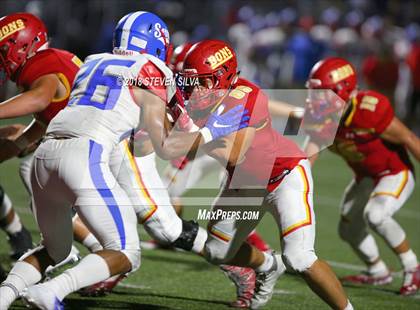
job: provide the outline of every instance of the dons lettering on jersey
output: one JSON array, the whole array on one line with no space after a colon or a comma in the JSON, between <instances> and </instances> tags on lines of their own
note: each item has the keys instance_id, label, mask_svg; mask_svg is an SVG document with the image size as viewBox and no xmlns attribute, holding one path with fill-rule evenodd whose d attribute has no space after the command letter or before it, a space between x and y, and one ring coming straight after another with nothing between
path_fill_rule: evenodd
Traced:
<instances>
[{"instance_id":1,"label":"dons lettering on jersey","mask_svg":"<svg viewBox=\"0 0 420 310\"><path fill-rule=\"evenodd\" d=\"M13 21L2 27L1 26L0 33L0 40L2 40L7 37L11 35L16 32L25 28L25 25L22 19L18 19L14 21Z\"/></svg>"},{"instance_id":2,"label":"dons lettering on jersey","mask_svg":"<svg viewBox=\"0 0 420 310\"><path fill-rule=\"evenodd\" d=\"M354 72L352 68L349 64L345 65L330 72L334 83L336 83L354 74Z\"/></svg>"},{"instance_id":3,"label":"dons lettering on jersey","mask_svg":"<svg viewBox=\"0 0 420 310\"><path fill-rule=\"evenodd\" d=\"M208 60L212 69L214 69L218 67L230 59L233 58L233 54L231 50L226 46L224 48L220 49L212 55L208 57L207 61Z\"/></svg>"}]
</instances>

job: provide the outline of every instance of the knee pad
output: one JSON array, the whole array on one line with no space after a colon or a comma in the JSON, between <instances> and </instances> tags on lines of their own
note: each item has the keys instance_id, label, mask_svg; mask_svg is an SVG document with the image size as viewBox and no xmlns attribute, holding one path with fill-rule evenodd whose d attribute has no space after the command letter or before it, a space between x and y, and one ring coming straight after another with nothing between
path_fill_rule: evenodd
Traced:
<instances>
[{"instance_id":1,"label":"knee pad","mask_svg":"<svg viewBox=\"0 0 420 310\"><path fill-rule=\"evenodd\" d=\"M285 264L291 269L297 273L301 273L309 269L318 258L313 250L293 250L289 251L285 251L282 256Z\"/></svg>"},{"instance_id":2,"label":"knee pad","mask_svg":"<svg viewBox=\"0 0 420 310\"><path fill-rule=\"evenodd\" d=\"M371 227L375 229L382 224L385 220L389 218L389 216L386 212L386 211L379 208L368 208L365 214L365 218Z\"/></svg>"},{"instance_id":3,"label":"knee pad","mask_svg":"<svg viewBox=\"0 0 420 310\"><path fill-rule=\"evenodd\" d=\"M199 226L197 222L193 221L188 221L182 220L182 231L180 235L172 244L176 247L183 249L187 251L191 251L194 245L194 242L197 236L199 230Z\"/></svg>"},{"instance_id":4,"label":"knee pad","mask_svg":"<svg viewBox=\"0 0 420 310\"><path fill-rule=\"evenodd\" d=\"M131 268L130 273L132 273L139 269L141 264L141 253L140 249L126 249L121 251L127 258L129 260L131 264Z\"/></svg>"},{"instance_id":5,"label":"knee pad","mask_svg":"<svg viewBox=\"0 0 420 310\"><path fill-rule=\"evenodd\" d=\"M228 250L229 246L223 242L213 239L207 242L206 243L204 249L204 255L207 261L215 265L219 265L227 263L231 258L228 254Z\"/></svg>"}]
</instances>

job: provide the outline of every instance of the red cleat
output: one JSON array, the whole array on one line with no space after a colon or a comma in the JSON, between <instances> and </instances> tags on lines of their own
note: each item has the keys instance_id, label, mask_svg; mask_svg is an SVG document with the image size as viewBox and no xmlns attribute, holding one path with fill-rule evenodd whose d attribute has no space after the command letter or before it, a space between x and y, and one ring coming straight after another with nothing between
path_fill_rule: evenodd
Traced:
<instances>
[{"instance_id":1,"label":"red cleat","mask_svg":"<svg viewBox=\"0 0 420 310\"><path fill-rule=\"evenodd\" d=\"M235 284L237 292L237 299L229 305L232 307L237 308L249 308L251 304L251 300L253 296L255 287L256 275L254 270L250 268L241 267L225 265L221 265L220 267L222 270L229 278Z\"/></svg>"},{"instance_id":2,"label":"red cleat","mask_svg":"<svg viewBox=\"0 0 420 310\"><path fill-rule=\"evenodd\" d=\"M352 275L341 278L341 282L345 282L355 284L379 285L385 285L390 283L394 280L392 276L389 272L387 275L383 276L374 276L370 274L366 273L361 273L363 274L356 275Z\"/></svg>"},{"instance_id":3,"label":"red cleat","mask_svg":"<svg viewBox=\"0 0 420 310\"><path fill-rule=\"evenodd\" d=\"M404 280L403 285L400 290L400 294L404 296L407 296L412 295L417 293L417 292L420 288L420 265L419 265L412 271L408 271L404 272Z\"/></svg>"},{"instance_id":4,"label":"red cleat","mask_svg":"<svg viewBox=\"0 0 420 310\"><path fill-rule=\"evenodd\" d=\"M79 294L82 296L87 297L95 297L104 296L112 292L112 291L119 282L126 278L126 275L118 275L110 278L104 281L102 281L88 287L79 290Z\"/></svg>"},{"instance_id":5,"label":"red cleat","mask_svg":"<svg viewBox=\"0 0 420 310\"><path fill-rule=\"evenodd\" d=\"M254 246L261 251L266 252L270 250L271 250L270 247L255 230L248 235L248 236L246 241L250 244Z\"/></svg>"}]
</instances>

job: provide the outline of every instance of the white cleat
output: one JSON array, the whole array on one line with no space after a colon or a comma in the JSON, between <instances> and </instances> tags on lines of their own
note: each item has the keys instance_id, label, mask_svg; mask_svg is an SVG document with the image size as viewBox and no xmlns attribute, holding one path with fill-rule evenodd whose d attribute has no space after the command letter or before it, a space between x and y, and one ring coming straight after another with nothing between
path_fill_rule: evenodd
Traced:
<instances>
[{"instance_id":1,"label":"white cleat","mask_svg":"<svg viewBox=\"0 0 420 310\"><path fill-rule=\"evenodd\" d=\"M274 259L274 263L272 269L266 272L261 272L256 274L256 278L255 291L253 296L251 300L251 309L258 309L264 306L271 300L276 283L279 277L285 272L286 268L281 258L281 255L273 255Z\"/></svg>"},{"instance_id":2,"label":"white cleat","mask_svg":"<svg viewBox=\"0 0 420 310\"><path fill-rule=\"evenodd\" d=\"M22 293L21 292L21 297L23 301L27 306L32 307L36 309L47 310L64 310L64 306L62 302L58 299L51 289L50 289L44 284L38 284L24 289Z\"/></svg>"}]
</instances>

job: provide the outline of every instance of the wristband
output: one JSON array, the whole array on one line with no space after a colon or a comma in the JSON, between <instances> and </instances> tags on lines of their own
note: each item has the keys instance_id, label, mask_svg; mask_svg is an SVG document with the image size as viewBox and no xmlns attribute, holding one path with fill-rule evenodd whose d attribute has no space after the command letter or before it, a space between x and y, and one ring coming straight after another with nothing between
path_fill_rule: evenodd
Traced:
<instances>
[{"instance_id":1,"label":"wristband","mask_svg":"<svg viewBox=\"0 0 420 310\"><path fill-rule=\"evenodd\" d=\"M201 133L201 134L203 138L205 144L213 140L213 139L212 135L210 131L207 127L203 127L203 128L198 131Z\"/></svg>"}]
</instances>

